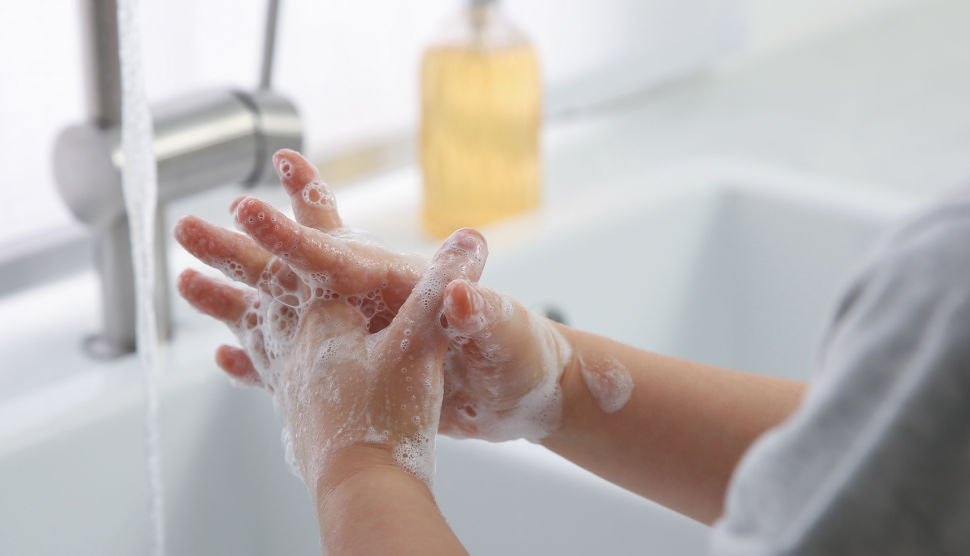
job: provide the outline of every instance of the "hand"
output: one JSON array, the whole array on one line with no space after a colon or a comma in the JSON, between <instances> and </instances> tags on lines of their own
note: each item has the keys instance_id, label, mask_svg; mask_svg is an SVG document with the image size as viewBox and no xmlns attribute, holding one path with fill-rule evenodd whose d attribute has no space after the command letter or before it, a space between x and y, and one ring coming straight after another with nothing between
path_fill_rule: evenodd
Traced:
<instances>
[{"instance_id":1,"label":"hand","mask_svg":"<svg viewBox=\"0 0 970 556\"><path fill-rule=\"evenodd\" d=\"M204 262L222 270L229 277L254 287L270 264L271 253L297 266L306 266L306 261L292 259L292 249L297 245L312 262L316 272L326 274L333 284L330 295L349 297L369 319L368 330L376 333L389 323L427 266L422 257L400 254L360 239L341 223L333 199L313 167L296 152L283 150L273 158L282 182L290 195L297 224L268 205L250 197L240 213L241 198L232 205L239 224L256 242L189 216L176 227L176 236L184 247ZM532 313L511 298L465 281L449 286L444 318L454 324L449 334L454 338L445 364L445 398L440 432L453 436L481 438L495 441L526 437L536 441L558 426L561 410L558 381L569 358L570 348L551 322ZM220 366L239 379L253 366L244 352L225 347L217 355ZM273 267L268 269L277 282L263 278L272 289L300 289L294 277Z\"/></svg>"},{"instance_id":2,"label":"hand","mask_svg":"<svg viewBox=\"0 0 970 556\"><path fill-rule=\"evenodd\" d=\"M447 286L444 303L444 314L448 323L447 333L453 339L446 358L444 395L439 432L454 437L502 441L521 438L537 442L560 427L564 402L559 381L572 357L572 348L553 322L531 312L511 297L466 280L456 280Z\"/></svg>"},{"instance_id":3,"label":"hand","mask_svg":"<svg viewBox=\"0 0 970 556\"><path fill-rule=\"evenodd\" d=\"M177 224L174 232L179 241L201 259L253 287L241 287L188 270L179 277L179 292L197 308L227 323L239 337L244 349L222 346L217 353L218 364L240 381L267 386L282 409L292 442L292 460L314 492L312 482L327 478L332 454L350 446L377 446L392 454L394 462L430 485L433 466L433 436L437 429L443 385L442 364L449 339L442 326L442 299L446 285L456 278L478 280L487 255L484 240L476 231L460 230L444 243L414 288L406 290L403 302L384 302L383 293L397 294L401 276L414 271L407 258L354 238L341 240L310 228L298 227L254 198L243 198L234 203L235 216L257 243L189 216ZM339 219L324 220L333 203L311 204L323 198L305 195L304 217L339 225ZM289 163L278 164L285 182ZM259 248L260 244L274 250L279 259ZM353 289L373 286L370 292Z\"/></svg>"},{"instance_id":4,"label":"hand","mask_svg":"<svg viewBox=\"0 0 970 556\"><path fill-rule=\"evenodd\" d=\"M328 283L330 291L357 304L369 319L368 330L375 333L388 325L427 268L427 260L416 255L398 253L370 241L344 226L338 214L333 196L313 166L295 151L284 149L276 153L273 160L282 183L290 198L296 222L290 220L272 206L256 198L245 196L237 198L230 207L238 226L251 237L242 236L192 216L184 217L172 231L180 244L202 262L220 270L230 279L254 287L270 275L276 275L280 286L295 288L294 277L278 273L281 262L307 273L317 273L319 278Z\"/></svg>"}]
</instances>

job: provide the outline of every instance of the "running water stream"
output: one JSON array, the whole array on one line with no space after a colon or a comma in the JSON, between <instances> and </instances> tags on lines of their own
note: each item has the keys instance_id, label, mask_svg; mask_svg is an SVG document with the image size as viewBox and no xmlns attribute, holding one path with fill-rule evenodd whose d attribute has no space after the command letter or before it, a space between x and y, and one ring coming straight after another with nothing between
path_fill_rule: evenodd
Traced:
<instances>
[{"instance_id":1,"label":"running water stream","mask_svg":"<svg viewBox=\"0 0 970 556\"><path fill-rule=\"evenodd\" d=\"M157 200L157 174L153 148L153 134L151 114L145 92L140 43L140 11L139 0L118 0L119 49L122 93L122 114L121 137L124 164L122 170L123 192L129 222L137 304L136 336L138 356L143 370L146 402L145 420L152 533L152 553L156 556L163 556L165 551L163 502L158 425L158 396L156 387L157 335L154 301L155 282L154 235Z\"/></svg>"}]
</instances>

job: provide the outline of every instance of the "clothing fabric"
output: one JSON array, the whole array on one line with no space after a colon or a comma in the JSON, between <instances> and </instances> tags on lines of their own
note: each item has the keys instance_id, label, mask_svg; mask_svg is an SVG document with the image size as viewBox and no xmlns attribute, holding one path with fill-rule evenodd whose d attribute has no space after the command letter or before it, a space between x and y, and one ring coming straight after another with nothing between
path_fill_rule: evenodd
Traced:
<instances>
[{"instance_id":1,"label":"clothing fabric","mask_svg":"<svg viewBox=\"0 0 970 556\"><path fill-rule=\"evenodd\" d=\"M910 221L881 244L844 295L825 340L813 382L800 408L783 424L763 435L742 458L729 486L723 518L717 523L712 538L712 553L717 556L970 554L970 190L965 190Z\"/></svg>"}]
</instances>

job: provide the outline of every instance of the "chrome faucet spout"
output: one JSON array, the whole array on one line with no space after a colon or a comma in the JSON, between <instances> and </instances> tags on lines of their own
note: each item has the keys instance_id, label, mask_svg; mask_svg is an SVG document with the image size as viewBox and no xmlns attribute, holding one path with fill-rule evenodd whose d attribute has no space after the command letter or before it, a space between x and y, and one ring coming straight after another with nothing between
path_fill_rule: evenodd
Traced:
<instances>
[{"instance_id":1,"label":"chrome faucet spout","mask_svg":"<svg viewBox=\"0 0 970 556\"><path fill-rule=\"evenodd\" d=\"M56 140L54 151L54 174L62 197L78 219L90 226L96 235L95 262L102 280L103 330L86 343L89 353L102 357L115 357L135 350L135 293L128 225L121 185L121 169L124 163L120 142L120 79L117 43L117 8L115 0L84 0L84 13L89 123L67 127ZM156 311L161 339L169 338L170 328L165 249L164 203L232 182L247 185L277 183L270 159L279 148L301 149L303 130L299 115L293 103L273 91L262 89L254 91L231 90L199 92L153 106L154 150L158 171L159 214L156 219Z\"/></svg>"}]
</instances>

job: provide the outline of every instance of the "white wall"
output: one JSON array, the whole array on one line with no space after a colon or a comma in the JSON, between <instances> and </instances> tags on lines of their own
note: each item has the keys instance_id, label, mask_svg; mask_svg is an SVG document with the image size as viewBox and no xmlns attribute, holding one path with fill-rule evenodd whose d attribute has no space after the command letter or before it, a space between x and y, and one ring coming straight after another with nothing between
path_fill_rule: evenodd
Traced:
<instances>
[{"instance_id":1,"label":"white wall","mask_svg":"<svg viewBox=\"0 0 970 556\"><path fill-rule=\"evenodd\" d=\"M748 0L745 20L742 0L505 0L509 13L537 41L548 83L564 102L584 102L662 78L741 45L743 26L751 28L754 48L766 50L899 0ZM460 0L282 0L276 78L278 88L298 102L307 125L307 153L315 155L413 128L417 106L417 71L422 48L437 26L462 5ZM50 158L52 139L63 125L84 120L77 0L46 0L34 2L0 2L0 208L0 244L73 222L53 186ZM149 95L156 100L207 87L251 86L257 82L265 0L141 0L146 17L143 42Z\"/></svg>"},{"instance_id":2,"label":"white wall","mask_svg":"<svg viewBox=\"0 0 970 556\"><path fill-rule=\"evenodd\" d=\"M821 33L849 24L858 19L878 12L908 4L912 4L925 0L745 0L747 13L746 17L748 28L748 51L752 53L762 53L778 49Z\"/></svg>"},{"instance_id":3,"label":"white wall","mask_svg":"<svg viewBox=\"0 0 970 556\"><path fill-rule=\"evenodd\" d=\"M0 246L7 239L31 234L70 221L70 216L53 187L50 154L54 134L64 122L75 121L82 116L84 108L80 85L82 79L77 51L79 43L76 4L75 0L47 0L43 2L0 1L0 216Z\"/></svg>"}]
</instances>

